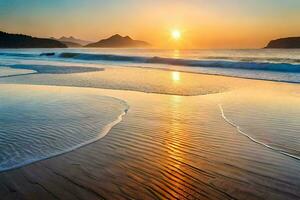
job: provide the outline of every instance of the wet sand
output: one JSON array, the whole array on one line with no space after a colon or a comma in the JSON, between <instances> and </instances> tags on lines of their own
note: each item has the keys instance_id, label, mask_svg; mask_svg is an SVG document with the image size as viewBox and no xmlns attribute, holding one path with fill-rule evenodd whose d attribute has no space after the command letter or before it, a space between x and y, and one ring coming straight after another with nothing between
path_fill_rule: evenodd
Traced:
<instances>
[{"instance_id":1,"label":"wet sand","mask_svg":"<svg viewBox=\"0 0 300 200\"><path fill-rule=\"evenodd\" d=\"M218 105L231 93L239 97L239 93L255 91L256 97L262 97L272 90L278 91L284 96L288 95L293 96L299 103L299 86L293 84L277 83L216 76L182 73L179 80L170 72L161 72L161 76L172 76L167 80L174 83L181 84L185 87L183 80L189 80L190 87L197 88L200 84L202 91L197 94L207 94L196 96L183 96L196 94L194 91L180 95L171 95L117 90L119 86L111 89L115 90L101 89L72 88L83 94L88 93L95 93L115 97L126 101L130 107L128 112L121 122L114 127L105 137L96 142L63 155L31 164L18 169L0 173L0 194L3 199L300 199L300 161L284 155L251 141L223 119ZM153 82L156 78L150 76L134 87L144 91L148 82ZM65 84L57 81L56 85L75 85L75 81L66 83L69 79L65 79ZM161 90L167 90L171 86L161 82ZM177 94L181 91L169 89L170 93ZM126 90L132 89L136 83L131 83ZM43 89L53 86L33 86ZM18 80L6 81L21 83L19 76ZM51 82L50 78L43 80L47 83ZM88 84L93 83L87 76ZM209 88L220 88L205 90L206 85ZM27 87L21 84L14 87ZM116 79L114 76L106 79ZM75 76L84 76L82 73ZM145 92L154 92L150 90Z\"/></svg>"}]
</instances>

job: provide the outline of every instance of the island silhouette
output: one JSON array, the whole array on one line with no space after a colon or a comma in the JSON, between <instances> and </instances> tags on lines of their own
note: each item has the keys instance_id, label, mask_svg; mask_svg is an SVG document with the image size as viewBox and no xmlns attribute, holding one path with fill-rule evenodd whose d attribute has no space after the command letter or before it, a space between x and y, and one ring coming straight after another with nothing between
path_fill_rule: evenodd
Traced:
<instances>
[{"instance_id":1,"label":"island silhouette","mask_svg":"<svg viewBox=\"0 0 300 200\"><path fill-rule=\"evenodd\" d=\"M59 38L50 37L52 38L49 39L51 39L57 40L63 43L69 47L81 47L89 44L93 42L89 41L88 41L76 38L72 36L68 37L63 36Z\"/></svg>"},{"instance_id":2,"label":"island silhouette","mask_svg":"<svg viewBox=\"0 0 300 200\"><path fill-rule=\"evenodd\" d=\"M300 37L288 37L286 38L282 38L270 41L266 47L264 48L276 48L287 49L300 48Z\"/></svg>"},{"instance_id":3,"label":"island silhouette","mask_svg":"<svg viewBox=\"0 0 300 200\"><path fill-rule=\"evenodd\" d=\"M128 36L126 36L122 37L121 35L117 34L114 35L106 39L103 39L95 43L91 43L85 46L86 47L91 47L110 48L121 48L132 47L130 48L139 47L149 47L150 45L150 44L144 41L136 40L134 40Z\"/></svg>"}]
</instances>

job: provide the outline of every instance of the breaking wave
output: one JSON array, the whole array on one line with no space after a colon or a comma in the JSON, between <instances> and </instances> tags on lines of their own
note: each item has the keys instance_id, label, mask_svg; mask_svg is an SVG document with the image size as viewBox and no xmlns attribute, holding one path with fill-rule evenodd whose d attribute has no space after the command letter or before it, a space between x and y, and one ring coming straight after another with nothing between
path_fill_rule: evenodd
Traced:
<instances>
[{"instance_id":1,"label":"breaking wave","mask_svg":"<svg viewBox=\"0 0 300 200\"><path fill-rule=\"evenodd\" d=\"M158 57L153 57L131 56L118 55L104 54L98 54L76 53L60 53L57 57L64 58L76 59L80 60L103 61L122 62L143 63L162 64L175 65L193 67L201 67L224 68L239 69L256 70L260 70L280 72L291 72L300 73L300 64L282 63L263 62L243 61L237 61L215 60L208 60L186 59L181 59Z\"/></svg>"}]
</instances>

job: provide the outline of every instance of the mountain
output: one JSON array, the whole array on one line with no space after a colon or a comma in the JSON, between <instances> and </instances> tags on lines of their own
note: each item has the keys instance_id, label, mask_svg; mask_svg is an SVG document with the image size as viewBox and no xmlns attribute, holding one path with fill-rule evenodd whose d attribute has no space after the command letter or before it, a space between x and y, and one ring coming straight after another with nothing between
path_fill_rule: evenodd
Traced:
<instances>
[{"instance_id":1,"label":"mountain","mask_svg":"<svg viewBox=\"0 0 300 200\"><path fill-rule=\"evenodd\" d=\"M12 34L0 31L0 48L64 48L68 47L64 44L58 41L52 39L38 38L26 35L18 34Z\"/></svg>"},{"instance_id":2,"label":"mountain","mask_svg":"<svg viewBox=\"0 0 300 200\"><path fill-rule=\"evenodd\" d=\"M83 46L77 43L64 41L59 41L64 44L68 47L81 47Z\"/></svg>"},{"instance_id":3,"label":"mountain","mask_svg":"<svg viewBox=\"0 0 300 200\"><path fill-rule=\"evenodd\" d=\"M264 48L280 48L285 49L296 48L300 48L300 37L290 37L286 38L282 38L270 41L266 47Z\"/></svg>"},{"instance_id":4,"label":"mountain","mask_svg":"<svg viewBox=\"0 0 300 200\"><path fill-rule=\"evenodd\" d=\"M105 39L101 40L95 43L88 44L86 47L93 47L112 48L118 48L135 47L145 47L150 46L150 44L146 42L132 39L128 36L122 37L121 35L117 34Z\"/></svg>"},{"instance_id":5,"label":"mountain","mask_svg":"<svg viewBox=\"0 0 300 200\"><path fill-rule=\"evenodd\" d=\"M82 46L84 46L90 43L91 43L91 41L87 41L75 38L73 36L67 37L64 36L62 37L56 40L58 40L58 41L71 43L78 44Z\"/></svg>"}]
</instances>

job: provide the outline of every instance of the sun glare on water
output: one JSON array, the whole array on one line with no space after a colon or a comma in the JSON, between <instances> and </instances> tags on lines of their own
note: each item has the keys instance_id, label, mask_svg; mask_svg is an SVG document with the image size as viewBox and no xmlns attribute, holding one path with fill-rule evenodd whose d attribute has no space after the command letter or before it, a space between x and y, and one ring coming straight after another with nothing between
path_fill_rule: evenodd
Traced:
<instances>
[{"instance_id":1,"label":"sun glare on water","mask_svg":"<svg viewBox=\"0 0 300 200\"><path fill-rule=\"evenodd\" d=\"M175 82L179 82L181 79L180 72L177 72L176 71L172 72L172 73L171 77L172 75L172 80Z\"/></svg>"}]
</instances>

